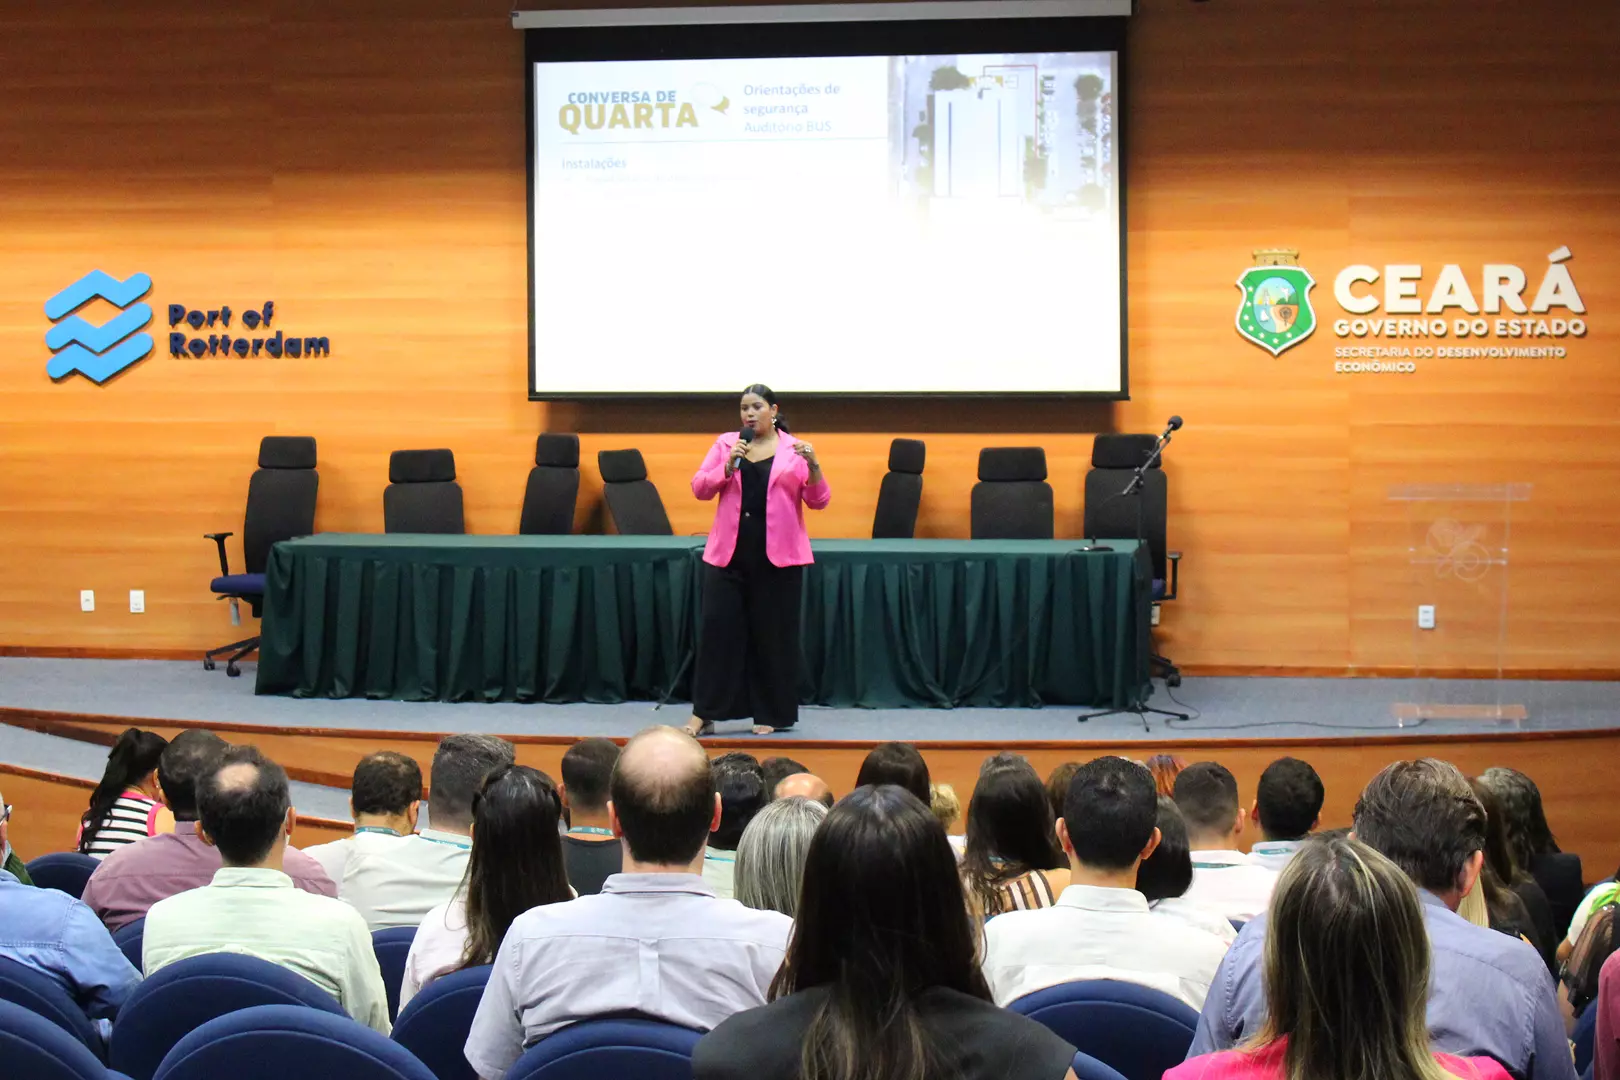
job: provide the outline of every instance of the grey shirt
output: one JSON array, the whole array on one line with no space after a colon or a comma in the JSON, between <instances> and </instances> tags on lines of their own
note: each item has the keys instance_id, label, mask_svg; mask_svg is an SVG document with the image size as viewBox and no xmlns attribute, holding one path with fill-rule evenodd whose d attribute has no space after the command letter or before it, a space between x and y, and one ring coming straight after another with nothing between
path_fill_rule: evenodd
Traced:
<instances>
[{"instance_id":1,"label":"grey shirt","mask_svg":"<svg viewBox=\"0 0 1620 1080\"><path fill-rule=\"evenodd\" d=\"M1574 1080L1575 1072L1550 977L1536 950L1520 940L1474 925L1449 910L1436 895L1419 890L1432 950L1428 1011L1429 1030L1434 1050L1461 1056L1489 1055L1523 1080ZM1267 916L1262 914L1245 925L1220 967L1205 1004L1188 1058L1230 1048L1259 1032L1265 1012L1262 973Z\"/></svg>"},{"instance_id":2,"label":"grey shirt","mask_svg":"<svg viewBox=\"0 0 1620 1080\"><path fill-rule=\"evenodd\" d=\"M528 1047L568 1024L611 1014L632 1013L705 1032L737 1012L765 1004L766 992L784 957L793 921L778 912L750 910L734 900L719 899L697 874L620 874L609 876L600 894L532 909L515 919L498 951L465 1046L466 1059L484 1080L500 1080Z\"/></svg>"}]
</instances>

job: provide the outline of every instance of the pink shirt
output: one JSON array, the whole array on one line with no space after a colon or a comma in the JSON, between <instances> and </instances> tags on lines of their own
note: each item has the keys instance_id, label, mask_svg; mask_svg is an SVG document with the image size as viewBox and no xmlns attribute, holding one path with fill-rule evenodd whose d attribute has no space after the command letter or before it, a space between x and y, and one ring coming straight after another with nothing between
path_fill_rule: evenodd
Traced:
<instances>
[{"instance_id":1,"label":"pink shirt","mask_svg":"<svg viewBox=\"0 0 1620 1080\"><path fill-rule=\"evenodd\" d=\"M1594 1058L1594 1080L1620 1080L1620 952L1615 952L1604 964L1600 971L1598 999L1586 1007L1597 1009Z\"/></svg>"},{"instance_id":2,"label":"pink shirt","mask_svg":"<svg viewBox=\"0 0 1620 1080\"><path fill-rule=\"evenodd\" d=\"M792 449L799 441L791 435L780 431L766 495L766 554L772 564L779 567L810 564L813 560L802 508L824 509L830 501L830 488L824 476L819 483L809 484L809 464ZM695 497L705 501L719 497L714 523L706 542L704 561L721 568L729 564L735 551L741 513L742 481L738 472L726 477L725 466L739 435L732 431L719 436L691 481Z\"/></svg>"},{"instance_id":3,"label":"pink shirt","mask_svg":"<svg viewBox=\"0 0 1620 1080\"><path fill-rule=\"evenodd\" d=\"M1165 1072L1162 1080L1284 1080L1284 1055L1287 1041L1285 1036L1255 1050L1227 1050L1193 1058ZM1434 1057L1446 1071L1465 1080L1511 1080L1511 1076L1501 1064L1489 1057L1462 1058L1437 1052Z\"/></svg>"},{"instance_id":4,"label":"pink shirt","mask_svg":"<svg viewBox=\"0 0 1620 1080\"><path fill-rule=\"evenodd\" d=\"M107 856L89 878L81 899L112 932L144 916L155 902L176 894L209 885L223 862L217 849L201 841L193 821L176 821L174 833L157 835L125 845ZM285 851L284 870L298 888L310 893L337 898L337 888L315 859L290 847Z\"/></svg>"}]
</instances>

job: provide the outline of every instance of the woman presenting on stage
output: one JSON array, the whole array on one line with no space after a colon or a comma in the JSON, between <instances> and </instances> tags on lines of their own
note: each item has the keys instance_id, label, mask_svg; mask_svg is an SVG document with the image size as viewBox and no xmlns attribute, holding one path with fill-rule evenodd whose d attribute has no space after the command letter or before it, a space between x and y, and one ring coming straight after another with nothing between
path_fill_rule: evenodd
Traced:
<instances>
[{"instance_id":1,"label":"woman presenting on stage","mask_svg":"<svg viewBox=\"0 0 1620 1080\"><path fill-rule=\"evenodd\" d=\"M711 734L714 721L752 717L756 735L791 728L797 720L802 567L814 561L803 519L803 505L818 510L828 506L831 493L812 445L791 435L770 388L755 383L740 396L742 431L720 435L692 480L693 493L701 500L720 499L704 553L703 606L692 687L693 717L687 729L695 735Z\"/></svg>"}]
</instances>

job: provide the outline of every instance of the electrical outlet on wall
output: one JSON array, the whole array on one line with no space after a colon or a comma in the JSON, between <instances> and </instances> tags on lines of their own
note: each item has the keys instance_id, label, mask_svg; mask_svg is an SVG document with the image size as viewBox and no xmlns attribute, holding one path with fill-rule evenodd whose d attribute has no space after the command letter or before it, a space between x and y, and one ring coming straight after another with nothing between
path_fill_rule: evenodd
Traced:
<instances>
[{"instance_id":1,"label":"electrical outlet on wall","mask_svg":"<svg viewBox=\"0 0 1620 1080\"><path fill-rule=\"evenodd\" d=\"M95 600L93 590L88 589L80 590L80 601L81 611L86 612L93 612L95 609Z\"/></svg>"},{"instance_id":2,"label":"electrical outlet on wall","mask_svg":"<svg viewBox=\"0 0 1620 1080\"><path fill-rule=\"evenodd\" d=\"M144 590L130 590L129 597L129 608L131 613L144 613L145 609L145 599Z\"/></svg>"},{"instance_id":3,"label":"electrical outlet on wall","mask_svg":"<svg viewBox=\"0 0 1620 1080\"><path fill-rule=\"evenodd\" d=\"M1436 611L1434 605L1419 605L1417 614L1418 628L1426 630L1434 630Z\"/></svg>"}]
</instances>

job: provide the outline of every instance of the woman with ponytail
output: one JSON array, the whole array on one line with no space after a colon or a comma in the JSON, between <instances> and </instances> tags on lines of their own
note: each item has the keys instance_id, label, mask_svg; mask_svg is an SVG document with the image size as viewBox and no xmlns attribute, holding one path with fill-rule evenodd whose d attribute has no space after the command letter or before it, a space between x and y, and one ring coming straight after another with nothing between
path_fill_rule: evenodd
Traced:
<instances>
[{"instance_id":1,"label":"woman with ponytail","mask_svg":"<svg viewBox=\"0 0 1620 1080\"><path fill-rule=\"evenodd\" d=\"M1074 1048L1037 1022L994 1006L976 955L976 941L952 851L942 827L925 804L897 785L859 787L831 809L810 843L792 940L770 992L771 1004L732 1016L699 1042L692 1061L695 1080L1073 1080Z\"/></svg>"},{"instance_id":2,"label":"woman with ponytail","mask_svg":"<svg viewBox=\"0 0 1620 1080\"><path fill-rule=\"evenodd\" d=\"M741 430L719 435L691 482L698 500L719 499L703 556L702 613L692 685L693 718L686 729L695 736L711 734L714 721L752 717L756 735L791 728L797 720L800 653L800 611L803 567L813 561L802 508L824 509L832 494L812 444L791 434L772 390L761 383L746 387L739 400Z\"/></svg>"},{"instance_id":3,"label":"woman with ponytail","mask_svg":"<svg viewBox=\"0 0 1620 1080\"><path fill-rule=\"evenodd\" d=\"M77 851L102 859L119 847L162 831L158 822L163 810L156 774L159 759L168 742L157 734L132 727L122 733L111 748L104 774L91 796L89 806L82 816Z\"/></svg>"}]
</instances>

